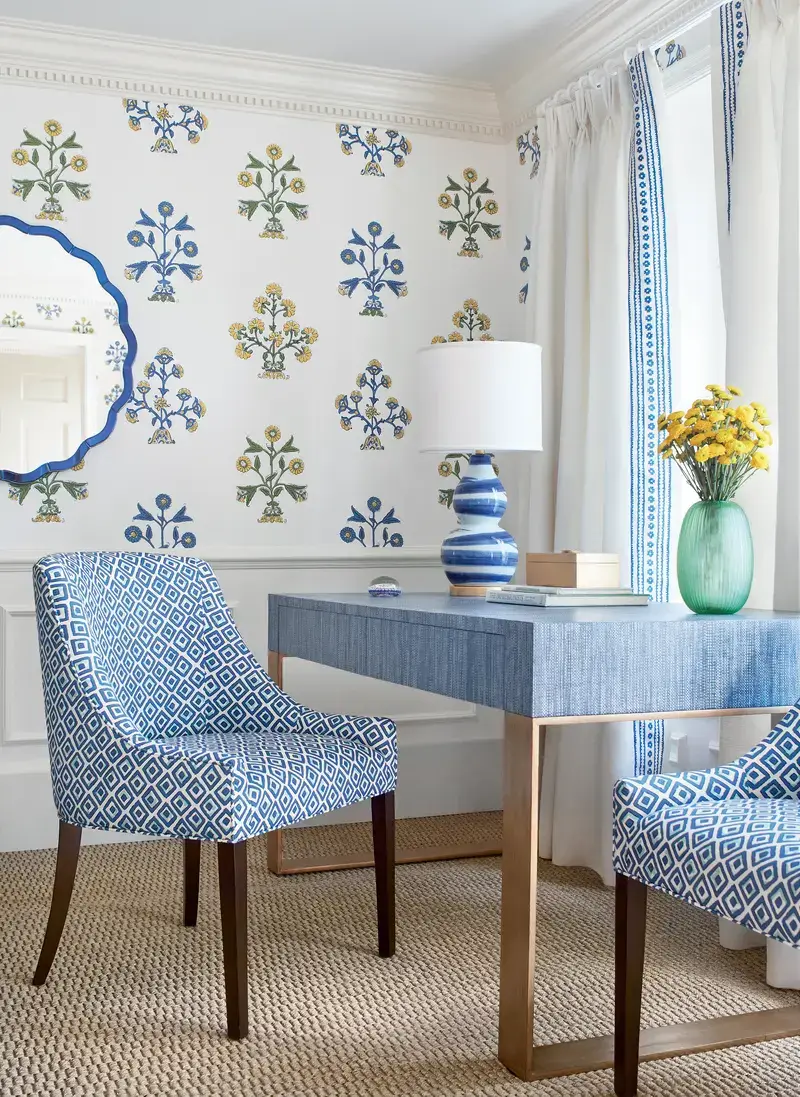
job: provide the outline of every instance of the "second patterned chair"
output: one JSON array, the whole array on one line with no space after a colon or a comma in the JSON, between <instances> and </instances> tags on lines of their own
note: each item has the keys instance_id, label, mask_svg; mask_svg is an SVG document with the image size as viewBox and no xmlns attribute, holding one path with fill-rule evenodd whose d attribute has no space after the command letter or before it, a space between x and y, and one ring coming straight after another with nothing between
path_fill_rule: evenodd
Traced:
<instances>
[{"instance_id":1,"label":"second patterned chair","mask_svg":"<svg viewBox=\"0 0 800 1097\"><path fill-rule=\"evenodd\" d=\"M646 777L618 782L614 792L614 863L617 876L615 1070L615 1091L618 1097L632 1097L637 1091L647 892L650 887L775 940L800 948L800 706L795 706L764 741L737 762L708 771ZM800 1034L800 1009L790 1009L718 1018L692 1026L691 1038L683 1026L651 1031L647 1058L658 1058Z\"/></svg>"},{"instance_id":2,"label":"second patterned chair","mask_svg":"<svg viewBox=\"0 0 800 1097\"><path fill-rule=\"evenodd\" d=\"M380 956L394 954L394 793L397 769L396 727L388 718L325 715L298 704L271 680L240 637L211 568L201 560L143 553L76 553L45 557L33 568L53 791L60 827L52 905L34 983L44 984L56 953L69 906L84 827L183 839L185 875L184 921L196 924L201 841L217 842L228 1034L236 1040L248 1032L247 951L247 840L367 798L372 800Z\"/></svg>"}]
</instances>

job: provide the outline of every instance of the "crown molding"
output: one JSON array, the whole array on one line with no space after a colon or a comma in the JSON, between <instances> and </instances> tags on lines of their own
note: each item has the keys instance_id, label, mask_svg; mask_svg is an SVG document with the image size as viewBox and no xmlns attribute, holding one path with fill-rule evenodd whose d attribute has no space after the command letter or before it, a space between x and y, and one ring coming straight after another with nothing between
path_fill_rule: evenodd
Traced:
<instances>
[{"instance_id":1,"label":"crown molding","mask_svg":"<svg viewBox=\"0 0 800 1097\"><path fill-rule=\"evenodd\" d=\"M505 140L494 91L485 84L457 84L431 76L241 50L177 44L143 36L117 35L42 22L0 18L0 82L41 85L126 97L144 97L192 102L202 108L223 108L320 120L361 122L395 126L404 130L493 142Z\"/></svg>"},{"instance_id":2,"label":"crown molding","mask_svg":"<svg viewBox=\"0 0 800 1097\"><path fill-rule=\"evenodd\" d=\"M595 7L588 15L572 24L561 36L561 41L542 42L531 61L531 72L506 89L498 92L499 109L506 133L510 136L533 121L539 105L547 98L594 69L600 68L610 59L620 58L626 50L655 46L677 34L720 6L721 0L607 0L604 4ZM547 59L543 63L536 65L536 57Z\"/></svg>"}]
</instances>

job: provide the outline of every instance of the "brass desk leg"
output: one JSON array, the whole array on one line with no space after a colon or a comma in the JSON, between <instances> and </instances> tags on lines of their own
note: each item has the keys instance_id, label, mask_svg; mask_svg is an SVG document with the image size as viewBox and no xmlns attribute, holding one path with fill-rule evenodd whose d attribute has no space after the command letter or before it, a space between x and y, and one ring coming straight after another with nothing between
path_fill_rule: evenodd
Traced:
<instances>
[{"instance_id":1,"label":"brass desk leg","mask_svg":"<svg viewBox=\"0 0 800 1097\"><path fill-rule=\"evenodd\" d=\"M499 1058L506 1067L523 1080L530 1080L533 1068L534 981L537 885L540 724L532 719L507 713L505 717L502 880L499 1040Z\"/></svg>"},{"instance_id":2,"label":"brass desk leg","mask_svg":"<svg viewBox=\"0 0 800 1097\"><path fill-rule=\"evenodd\" d=\"M287 859L283 855L283 832L279 830L267 834L267 862L269 871L276 875L289 875L370 867L375 866L371 851L339 854L325 857L317 856ZM451 846L433 846L398 848L396 855L396 864L422 863L455 859L497 856L502 852L496 839ZM268 657L268 672L279 687L283 688L283 655L270 650Z\"/></svg>"}]
</instances>

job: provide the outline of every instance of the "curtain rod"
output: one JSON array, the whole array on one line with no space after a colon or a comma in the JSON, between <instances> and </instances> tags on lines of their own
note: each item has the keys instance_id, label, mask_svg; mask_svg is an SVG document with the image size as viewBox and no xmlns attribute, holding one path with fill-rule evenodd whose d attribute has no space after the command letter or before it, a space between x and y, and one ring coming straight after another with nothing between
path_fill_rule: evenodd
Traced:
<instances>
[{"instance_id":1,"label":"curtain rod","mask_svg":"<svg viewBox=\"0 0 800 1097\"><path fill-rule=\"evenodd\" d=\"M647 50L653 51L711 16L713 12L724 6L727 0L713 0L702 13L694 16L668 31L663 30L664 20L653 30L651 37L647 42L641 41L634 47L627 48L622 55L608 60L601 66L596 67L540 103L535 110L535 115L540 118L549 107L568 104L579 90L599 85L604 80L615 76L628 66L633 57Z\"/></svg>"}]
</instances>

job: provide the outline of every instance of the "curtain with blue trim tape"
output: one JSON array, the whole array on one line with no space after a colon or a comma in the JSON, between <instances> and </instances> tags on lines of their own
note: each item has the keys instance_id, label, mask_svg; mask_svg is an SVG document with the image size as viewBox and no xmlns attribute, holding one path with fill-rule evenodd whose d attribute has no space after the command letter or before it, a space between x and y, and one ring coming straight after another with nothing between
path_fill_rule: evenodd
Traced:
<instances>
[{"instance_id":1,"label":"curtain with blue trim tape","mask_svg":"<svg viewBox=\"0 0 800 1097\"><path fill-rule=\"evenodd\" d=\"M671 521L671 468L658 454L657 416L672 407L672 358L667 215L656 94L649 67L655 62L642 52L629 62L633 103L629 203L629 290L631 434L630 467L631 497L630 522L632 587L638 592L647 593L656 601L669 601ZM634 726L634 762L636 775L648 775L662 771L665 736L664 721L637 721Z\"/></svg>"}]
</instances>

